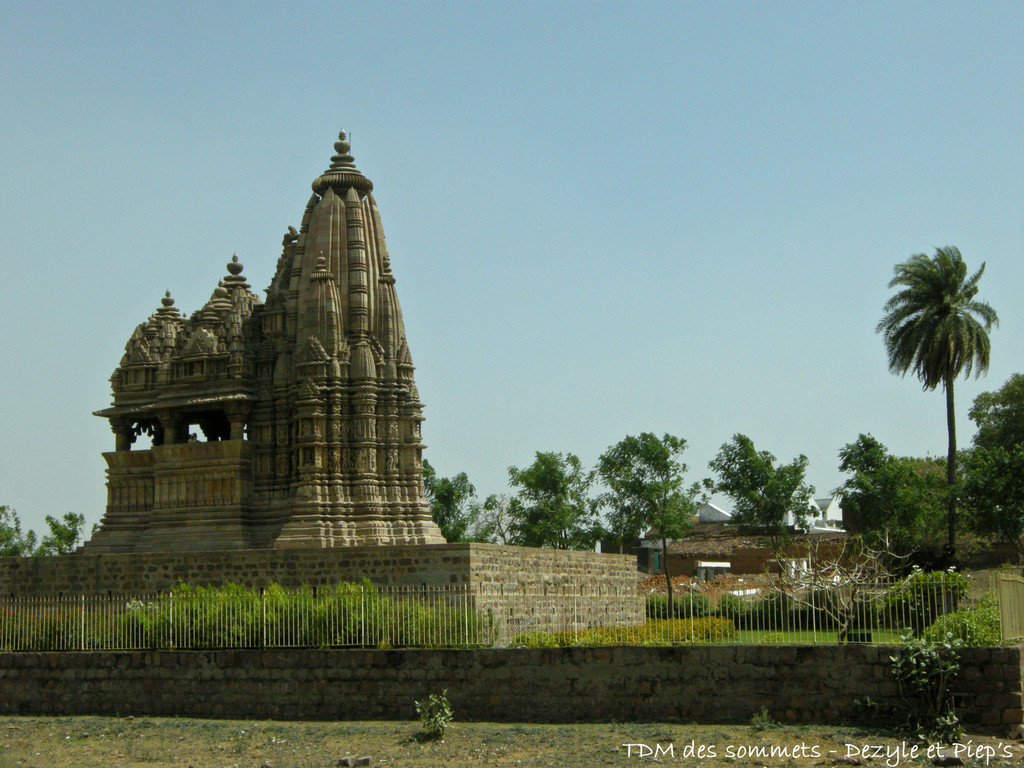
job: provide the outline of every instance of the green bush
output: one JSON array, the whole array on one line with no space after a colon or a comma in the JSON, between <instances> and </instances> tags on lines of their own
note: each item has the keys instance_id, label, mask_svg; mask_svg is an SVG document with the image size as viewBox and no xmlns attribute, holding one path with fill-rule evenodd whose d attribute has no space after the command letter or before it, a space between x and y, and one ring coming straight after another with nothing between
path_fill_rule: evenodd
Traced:
<instances>
[{"instance_id":1,"label":"green bush","mask_svg":"<svg viewBox=\"0 0 1024 768\"><path fill-rule=\"evenodd\" d=\"M510 647L523 648L548 648L559 647L559 639L555 634L543 631L533 631L521 633L513 637L509 644Z\"/></svg>"},{"instance_id":2,"label":"green bush","mask_svg":"<svg viewBox=\"0 0 1024 768\"><path fill-rule=\"evenodd\" d=\"M914 633L919 633L942 615L957 611L960 600L968 594L968 584L962 574L950 571L917 572L892 589L882 602L881 611L889 626L910 628Z\"/></svg>"},{"instance_id":3,"label":"green bush","mask_svg":"<svg viewBox=\"0 0 1024 768\"><path fill-rule=\"evenodd\" d=\"M995 593L986 593L974 607L962 607L954 612L942 616L924 630L924 639L933 642L941 642L949 635L966 646L997 646L1001 644L1000 622L998 602Z\"/></svg>"},{"instance_id":4,"label":"green bush","mask_svg":"<svg viewBox=\"0 0 1024 768\"><path fill-rule=\"evenodd\" d=\"M453 644L490 645L492 635L490 623L482 612L459 610L441 600L427 602L414 597L383 595L368 581L289 590L273 584L262 591L233 584L217 587L180 585L158 598L103 605L86 602L81 606L63 604L6 611L0 618L8 647L26 650L161 648L336 647L422 647Z\"/></svg>"},{"instance_id":5,"label":"green bush","mask_svg":"<svg viewBox=\"0 0 1024 768\"><path fill-rule=\"evenodd\" d=\"M923 638L912 639L909 635L903 638L903 645L895 656L890 656L890 670L899 687L903 710L906 716L902 730L917 741L924 742L934 740L949 744L959 741L964 731L955 712L952 685L960 670L959 651L963 644L948 634L941 642L932 642Z\"/></svg>"},{"instance_id":6,"label":"green bush","mask_svg":"<svg viewBox=\"0 0 1024 768\"><path fill-rule=\"evenodd\" d=\"M709 599L705 595L691 591L683 594L673 595L673 608L670 615L667 595L658 593L648 595L646 599L646 614L649 619L657 619L703 617L713 614L712 606Z\"/></svg>"},{"instance_id":7,"label":"green bush","mask_svg":"<svg viewBox=\"0 0 1024 768\"><path fill-rule=\"evenodd\" d=\"M736 629L731 620L714 616L680 619L651 619L640 625L596 628L582 631L552 633L540 631L529 632L518 635L509 643L513 647L571 647L620 645L665 646L685 644L715 643L726 642L734 637Z\"/></svg>"},{"instance_id":8,"label":"green bush","mask_svg":"<svg viewBox=\"0 0 1024 768\"><path fill-rule=\"evenodd\" d=\"M720 616L736 620L746 616L750 612L751 608L750 601L746 600L739 596L729 593L725 593L720 597L718 611Z\"/></svg>"},{"instance_id":9,"label":"green bush","mask_svg":"<svg viewBox=\"0 0 1024 768\"><path fill-rule=\"evenodd\" d=\"M415 708L421 721L422 729L421 740L442 740L446 730L453 720L453 712L447 697L447 689L438 694L430 694L428 701L424 702L414 701Z\"/></svg>"}]
</instances>

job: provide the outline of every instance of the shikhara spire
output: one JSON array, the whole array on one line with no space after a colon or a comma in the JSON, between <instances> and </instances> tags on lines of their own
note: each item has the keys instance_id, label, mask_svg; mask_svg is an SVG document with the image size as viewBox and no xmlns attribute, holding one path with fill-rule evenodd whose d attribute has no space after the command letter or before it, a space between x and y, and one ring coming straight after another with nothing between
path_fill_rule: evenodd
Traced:
<instances>
[{"instance_id":1,"label":"shikhara spire","mask_svg":"<svg viewBox=\"0 0 1024 768\"><path fill-rule=\"evenodd\" d=\"M108 418L116 437L116 450L108 454L108 507L100 530L87 547L96 552L435 543L443 541L422 494L422 408L413 379L413 367L372 182L356 169L345 132L341 131L328 169L316 179L298 231L289 227L264 304L251 290L236 254L207 304L188 318L181 316L168 292L159 309L134 332L113 378L114 405L96 414ZM142 434L151 437L151 447L131 450Z\"/></svg>"}]
</instances>

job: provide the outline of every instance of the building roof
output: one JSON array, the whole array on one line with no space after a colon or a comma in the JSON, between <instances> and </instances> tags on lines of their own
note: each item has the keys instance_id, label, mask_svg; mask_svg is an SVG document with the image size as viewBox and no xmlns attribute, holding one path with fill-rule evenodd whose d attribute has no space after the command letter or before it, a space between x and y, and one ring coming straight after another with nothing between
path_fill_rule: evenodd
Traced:
<instances>
[{"instance_id":1,"label":"building roof","mask_svg":"<svg viewBox=\"0 0 1024 768\"><path fill-rule=\"evenodd\" d=\"M770 546L768 537L762 535L743 533L734 527L721 523L701 523L694 526L683 539L668 544L668 553L689 557L705 557L709 559L718 559L727 558L735 551L741 549L764 549ZM812 535L800 534L793 534L790 539L791 543L797 545L807 541L812 541L816 543L843 540L845 533L838 532Z\"/></svg>"}]
</instances>

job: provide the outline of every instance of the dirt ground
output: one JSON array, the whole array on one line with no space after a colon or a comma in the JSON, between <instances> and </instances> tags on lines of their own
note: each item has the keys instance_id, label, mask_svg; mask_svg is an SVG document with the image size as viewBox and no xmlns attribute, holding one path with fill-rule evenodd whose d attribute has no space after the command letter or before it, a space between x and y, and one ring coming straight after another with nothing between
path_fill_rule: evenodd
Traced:
<instances>
[{"instance_id":1,"label":"dirt ground","mask_svg":"<svg viewBox=\"0 0 1024 768\"><path fill-rule=\"evenodd\" d=\"M369 757L371 766L422 768L474 766L554 766L569 768L662 764L709 768L833 766L863 765L872 768L907 768L936 765L925 744L913 754L913 745L875 731L847 727L770 725L766 727L663 724L600 724L564 725L453 723L442 742L418 741L418 722L347 722L329 723L85 717L0 717L0 768L12 766L50 767L143 766L157 768L334 768L344 756ZM1018 767L1024 765L1024 742L972 734L963 738L958 753L965 766ZM945 748L942 755L950 758L958 748Z\"/></svg>"}]
</instances>

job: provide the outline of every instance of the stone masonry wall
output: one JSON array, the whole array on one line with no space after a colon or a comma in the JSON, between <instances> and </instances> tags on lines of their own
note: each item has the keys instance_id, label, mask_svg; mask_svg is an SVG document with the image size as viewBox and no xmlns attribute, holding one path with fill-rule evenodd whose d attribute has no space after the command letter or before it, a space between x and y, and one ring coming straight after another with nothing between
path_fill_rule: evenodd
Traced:
<instances>
[{"instance_id":1,"label":"stone masonry wall","mask_svg":"<svg viewBox=\"0 0 1024 768\"><path fill-rule=\"evenodd\" d=\"M838 722L855 718L855 700L868 696L880 703L892 702L897 692L888 671L889 646L728 646L390 651L380 650L291 650L99 653L0 653L0 714L72 715L89 714L333 720L414 718L413 701L447 687L457 720L534 722L615 721L747 722L763 705L780 721ZM966 723L992 726L1022 722L1022 647L967 649L955 691Z\"/></svg>"},{"instance_id":2,"label":"stone masonry wall","mask_svg":"<svg viewBox=\"0 0 1024 768\"><path fill-rule=\"evenodd\" d=\"M499 621L501 643L520 632L536 630L556 631L637 623L643 621L643 603L636 593L637 573L633 556L465 543L437 545L343 547L331 549L281 549L145 554L76 554L58 557L0 558L0 596L61 595L156 592L171 589L180 581L194 585L240 584L256 588L273 582L285 587L320 586L367 578L376 584L396 586L445 585L465 587L473 596L475 609L492 612Z\"/></svg>"},{"instance_id":3,"label":"stone masonry wall","mask_svg":"<svg viewBox=\"0 0 1024 768\"><path fill-rule=\"evenodd\" d=\"M272 549L200 552L89 555L80 553L60 557L0 558L0 596L153 591L169 589L180 581L192 584L219 585L229 582L258 587L274 582L283 586L322 585L367 578L377 584L400 585L437 584L489 584L515 586L566 586L618 588L636 585L635 557L630 556L466 543L431 545L342 547L330 549Z\"/></svg>"}]
</instances>

